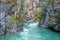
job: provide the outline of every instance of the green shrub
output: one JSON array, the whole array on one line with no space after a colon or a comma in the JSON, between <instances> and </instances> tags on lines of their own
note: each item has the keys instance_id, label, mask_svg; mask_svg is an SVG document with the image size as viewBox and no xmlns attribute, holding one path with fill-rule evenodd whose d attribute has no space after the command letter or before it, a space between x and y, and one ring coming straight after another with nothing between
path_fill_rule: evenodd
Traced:
<instances>
[{"instance_id":1,"label":"green shrub","mask_svg":"<svg viewBox=\"0 0 60 40\"><path fill-rule=\"evenodd\" d=\"M39 12L36 17L33 18L34 21L39 21L41 17L41 14Z\"/></svg>"},{"instance_id":2,"label":"green shrub","mask_svg":"<svg viewBox=\"0 0 60 40\"><path fill-rule=\"evenodd\" d=\"M50 3L53 3L55 1L53 0L49 0Z\"/></svg>"}]
</instances>

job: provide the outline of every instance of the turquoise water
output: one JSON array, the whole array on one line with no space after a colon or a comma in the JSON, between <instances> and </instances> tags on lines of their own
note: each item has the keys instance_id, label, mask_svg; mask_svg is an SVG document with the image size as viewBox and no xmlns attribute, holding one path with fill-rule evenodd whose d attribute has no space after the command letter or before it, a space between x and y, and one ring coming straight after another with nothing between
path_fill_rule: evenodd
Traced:
<instances>
[{"instance_id":1,"label":"turquoise water","mask_svg":"<svg viewBox=\"0 0 60 40\"><path fill-rule=\"evenodd\" d=\"M53 31L48 29L40 28L36 25L39 23L35 22L31 22L29 23L25 23L24 30L23 32L16 34L11 34L7 35L9 34L5 35L0 36L0 40L60 40L60 33Z\"/></svg>"}]
</instances>

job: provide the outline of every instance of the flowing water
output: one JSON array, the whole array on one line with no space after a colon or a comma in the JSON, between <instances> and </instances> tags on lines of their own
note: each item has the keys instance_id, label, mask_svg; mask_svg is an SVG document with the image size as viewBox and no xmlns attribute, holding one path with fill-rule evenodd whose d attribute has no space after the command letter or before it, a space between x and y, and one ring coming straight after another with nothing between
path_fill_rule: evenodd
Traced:
<instances>
[{"instance_id":1,"label":"flowing water","mask_svg":"<svg viewBox=\"0 0 60 40\"><path fill-rule=\"evenodd\" d=\"M24 29L23 32L15 34L10 34L2 35L0 36L0 40L60 40L60 33L53 31L48 29L40 28L37 26L38 22L27 22L29 23L25 23Z\"/></svg>"}]
</instances>

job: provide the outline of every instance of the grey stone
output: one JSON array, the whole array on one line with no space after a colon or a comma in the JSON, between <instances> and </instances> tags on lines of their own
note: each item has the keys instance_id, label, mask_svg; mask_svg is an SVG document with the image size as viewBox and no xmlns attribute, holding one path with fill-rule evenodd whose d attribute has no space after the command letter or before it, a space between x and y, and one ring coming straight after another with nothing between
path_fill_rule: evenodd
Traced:
<instances>
[{"instance_id":1,"label":"grey stone","mask_svg":"<svg viewBox=\"0 0 60 40\"><path fill-rule=\"evenodd\" d=\"M43 13L39 24L41 28L42 27L46 28L51 28L58 31L59 30L60 32L60 4L55 4L52 9L52 5L48 5L45 10L46 10L45 13ZM42 26L42 25L43 25L44 26Z\"/></svg>"}]
</instances>

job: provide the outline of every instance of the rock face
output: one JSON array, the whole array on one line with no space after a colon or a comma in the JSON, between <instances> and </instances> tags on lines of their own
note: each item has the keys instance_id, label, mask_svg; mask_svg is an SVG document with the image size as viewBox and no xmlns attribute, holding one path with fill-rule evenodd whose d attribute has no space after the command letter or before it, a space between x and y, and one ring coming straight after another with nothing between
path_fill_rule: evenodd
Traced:
<instances>
[{"instance_id":1,"label":"rock face","mask_svg":"<svg viewBox=\"0 0 60 40\"><path fill-rule=\"evenodd\" d=\"M13 33L14 33L20 30L23 30L23 23L16 23L12 24L12 27L10 27L8 26L9 20L12 14L12 12L14 12L15 11L17 6L14 5L12 8L12 10L10 7L8 1L7 3L5 2L6 3L2 2L0 4L0 34ZM10 15L9 16L9 14L10 14Z\"/></svg>"},{"instance_id":2,"label":"rock face","mask_svg":"<svg viewBox=\"0 0 60 40\"><path fill-rule=\"evenodd\" d=\"M44 9L45 13L43 13L40 21L39 26L46 28L50 28L55 30L60 31L60 4L53 4L53 6L50 4L49 3L46 7L45 11Z\"/></svg>"},{"instance_id":3,"label":"rock face","mask_svg":"<svg viewBox=\"0 0 60 40\"><path fill-rule=\"evenodd\" d=\"M37 5L39 2L39 0L25 0L25 12L27 16L26 19L27 21L31 21L29 20L34 21L31 19L35 18L39 11L38 9L39 9L37 6Z\"/></svg>"},{"instance_id":4,"label":"rock face","mask_svg":"<svg viewBox=\"0 0 60 40\"><path fill-rule=\"evenodd\" d=\"M7 25L6 22L6 17L5 16L8 12L7 11L9 10L9 6L8 5L10 4L4 3L0 3L0 23L1 27L0 25L1 29L0 27L0 33L4 33L5 27Z\"/></svg>"}]
</instances>

